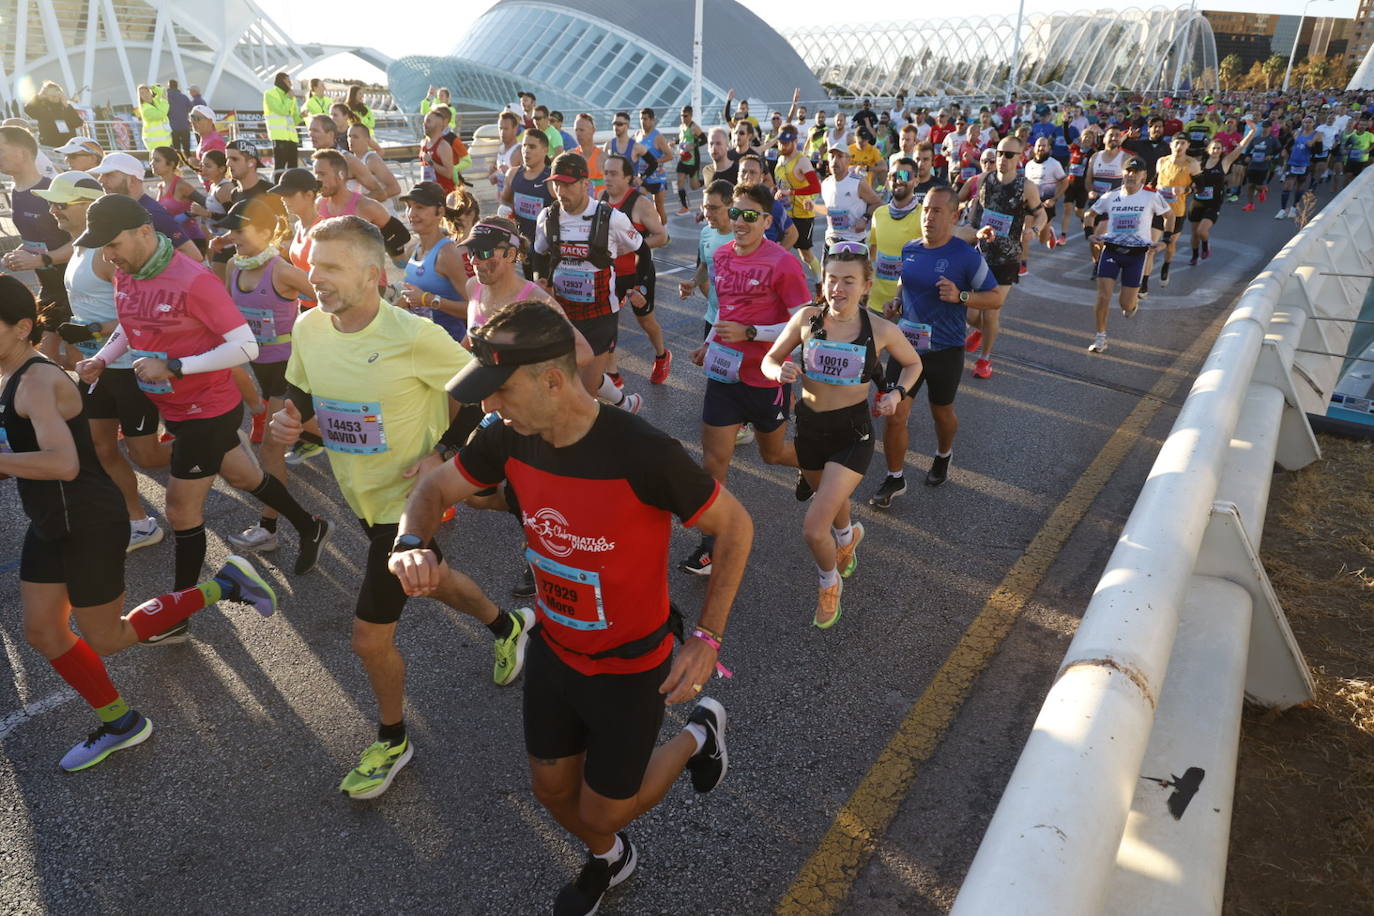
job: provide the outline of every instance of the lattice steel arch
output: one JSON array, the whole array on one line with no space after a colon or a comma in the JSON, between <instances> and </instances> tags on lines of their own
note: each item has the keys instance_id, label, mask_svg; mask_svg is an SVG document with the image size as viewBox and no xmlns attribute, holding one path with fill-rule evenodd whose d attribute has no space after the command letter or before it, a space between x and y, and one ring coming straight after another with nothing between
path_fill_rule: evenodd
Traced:
<instances>
[{"instance_id":1,"label":"lattice steel arch","mask_svg":"<svg viewBox=\"0 0 1374 916\"><path fill-rule=\"evenodd\" d=\"M1021 57L1014 85L1029 93L1059 90L1053 94L1097 94L1119 89L1158 91L1186 85L1217 89L1217 53L1211 26L1198 10L1154 8L1031 14L1023 20ZM844 94L866 96L969 94L994 95L1004 92L1014 52L1016 21L1013 15L812 27L782 32L822 83Z\"/></svg>"}]
</instances>

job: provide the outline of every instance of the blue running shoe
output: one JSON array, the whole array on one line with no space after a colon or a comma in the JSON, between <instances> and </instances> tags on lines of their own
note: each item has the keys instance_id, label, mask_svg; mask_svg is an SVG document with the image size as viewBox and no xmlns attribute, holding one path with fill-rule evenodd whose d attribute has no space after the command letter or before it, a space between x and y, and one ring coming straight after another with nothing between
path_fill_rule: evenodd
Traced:
<instances>
[{"instance_id":1,"label":"blue running shoe","mask_svg":"<svg viewBox=\"0 0 1374 916\"><path fill-rule=\"evenodd\" d=\"M153 733L153 723L141 714L134 711L134 720L129 726L121 730L115 730L110 723L102 723L100 727L89 734L85 740L70 750L60 761L59 766L67 772L75 772L94 766L116 751L139 745Z\"/></svg>"},{"instance_id":2,"label":"blue running shoe","mask_svg":"<svg viewBox=\"0 0 1374 916\"><path fill-rule=\"evenodd\" d=\"M229 580L233 585L232 594L226 592L222 598L250 605L265 617L272 616L277 606L277 598L273 589L256 571L249 561L241 557L230 555L223 566L216 574L215 579Z\"/></svg>"}]
</instances>

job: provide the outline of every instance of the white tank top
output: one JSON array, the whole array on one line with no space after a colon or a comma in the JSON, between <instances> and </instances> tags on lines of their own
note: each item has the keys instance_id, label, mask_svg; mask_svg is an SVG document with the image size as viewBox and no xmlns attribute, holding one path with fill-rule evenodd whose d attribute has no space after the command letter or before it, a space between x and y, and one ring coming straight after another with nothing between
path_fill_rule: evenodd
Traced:
<instances>
[{"instance_id":1,"label":"white tank top","mask_svg":"<svg viewBox=\"0 0 1374 916\"><path fill-rule=\"evenodd\" d=\"M64 280L73 317L74 324L108 323L117 319L114 298L114 289L112 283L101 278L94 271L95 260L102 256L102 249L75 247L64 275ZM76 346L84 358L94 356L104 344L104 340L83 342ZM132 367L132 355L127 352L110 364L109 368L127 369Z\"/></svg>"},{"instance_id":2,"label":"white tank top","mask_svg":"<svg viewBox=\"0 0 1374 916\"><path fill-rule=\"evenodd\" d=\"M1123 178L1124 173L1124 167L1127 151L1119 148L1114 159L1109 160L1106 151L1099 151L1093 167L1094 176L1102 178L1115 179Z\"/></svg>"},{"instance_id":3,"label":"white tank top","mask_svg":"<svg viewBox=\"0 0 1374 916\"><path fill-rule=\"evenodd\" d=\"M863 217L867 205L858 197L859 182L864 179L851 173L838 182L831 176L822 183L821 196L827 210L828 231L826 238L862 242L867 238L867 230L855 230L854 223Z\"/></svg>"}]
</instances>

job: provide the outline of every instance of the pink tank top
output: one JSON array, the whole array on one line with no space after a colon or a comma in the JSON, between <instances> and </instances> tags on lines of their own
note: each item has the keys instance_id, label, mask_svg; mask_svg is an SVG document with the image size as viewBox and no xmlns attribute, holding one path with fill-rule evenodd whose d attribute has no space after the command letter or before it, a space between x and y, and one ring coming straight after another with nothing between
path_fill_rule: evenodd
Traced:
<instances>
[{"instance_id":1,"label":"pink tank top","mask_svg":"<svg viewBox=\"0 0 1374 916\"><path fill-rule=\"evenodd\" d=\"M490 316L483 303L485 287L479 282L474 285L474 292L468 303L467 324L469 332L487 322ZM512 301L519 301L530 297L533 292L539 292L539 286L532 281L528 281Z\"/></svg>"},{"instance_id":2,"label":"pink tank top","mask_svg":"<svg viewBox=\"0 0 1374 916\"><path fill-rule=\"evenodd\" d=\"M241 271L237 268L232 269L228 286L231 297L251 329L259 346L259 354L255 362L264 364L282 362L289 359L291 351L291 333L295 320L299 313L298 299L284 299L278 295L273 284L273 276L278 257L274 257L264 265L258 282L252 290L242 291L239 282Z\"/></svg>"},{"instance_id":3,"label":"pink tank top","mask_svg":"<svg viewBox=\"0 0 1374 916\"><path fill-rule=\"evenodd\" d=\"M158 201L169 214L174 218L188 238L204 240L205 236L198 222L190 214L191 200L177 200L176 191L182 179L178 176L174 176L170 182L164 182L163 192Z\"/></svg>"},{"instance_id":4,"label":"pink tank top","mask_svg":"<svg viewBox=\"0 0 1374 916\"><path fill-rule=\"evenodd\" d=\"M331 202L327 199L321 198L318 203L318 211L322 220L337 216L356 215L358 204L362 196L360 192L353 192L349 202L337 213L332 211Z\"/></svg>"}]
</instances>

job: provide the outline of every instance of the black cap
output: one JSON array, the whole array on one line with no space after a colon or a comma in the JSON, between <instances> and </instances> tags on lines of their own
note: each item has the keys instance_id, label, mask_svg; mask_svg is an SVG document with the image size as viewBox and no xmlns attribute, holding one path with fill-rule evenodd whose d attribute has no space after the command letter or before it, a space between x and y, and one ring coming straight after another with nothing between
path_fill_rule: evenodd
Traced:
<instances>
[{"instance_id":1,"label":"black cap","mask_svg":"<svg viewBox=\"0 0 1374 916\"><path fill-rule=\"evenodd\" d=\"M443 189L436 181L422 181L417 184L407 193L401 196L400 200L413 202L423 206L446 207L446 195Z\"/></svg>"},{"instance_id":2,"label":"black cap","mask_svg":"<svg viewBox=\"0 0 1374 916\"><path fill-rule=\"evenodd\" d=\"M1145 161L1139 158L1132 158L1126 162L1123 168L1124 171L1148 171Z\"/></svg>"},{"instance_id":3,"label":"black cap","mask_svg":"<svg viewBox=\"0 0 1374 916\"><path fill-rule=\"evenodd\" d=\"M478 222L471 230L467 237L462 240L462 244L471 251L487 251L504 244L518 249L521 241L519 236L500 226L488 223Z\"/></svg>"},{"instance_id":4,"label":"black cap","mask_svg":"<svg viewBox=\"0 0 1374 916\"><path fill-rule=\"evenodd\" d=\"M497 391L520 366L534 364L572 354L575 350L572 325L544 302L525 301L509 304L499 311L499 315L511 309L520 310L515 320L503 321L501 332L504 337L508 331L513 339L499 343L489 340L492 321L470 332L469 338L475 358L449 381L446 391L461 404L475 404Z\"/></svg>"},{"instance_id":5,"label":"black cap","mask_svg":"<svg viewBox=\"0 0 1374 916\"><path fill-rule=\"evenodd\" d=\"M225 148L229 149L236 150L246 155L253 157L260 167L262 163L261 156L258 147L250 141L245 139L237 139L228 143Z\"/></svg>"},{"instance_id":6,"label":"black cap","mask_svg":"<svg viewBox=\"0 0 1374 916\"><path fill-rule=\"evenodd\" d=\"M570 152L562 152L553 161L550 177L546 180L567 183L589 178L588 166L585 158L579 154Z\"/></svg>"},{"instance_id":7,"label":"black cap","mask_svg":"<svg viewBox=\"0 0 1374 916\"><path fill-rule=\"evenodd\" d=\"M279 223L279 216L266 201L251 198L238 201L225 215L214 223L217 228L227 230L238 230L246 224L252 224L271 230Z\"/></svg>"},{"instance_id":8,"label":"black cap","mask_svg":"<svg viewBox=\"0 0 1374 916\"><path fill-rule=\"evenodd\" d=\"M320 183L309 169L298 167L288 169L281 174L276 184L267 189L270 194L286 195L304 191L319 191Z\"/></svg>"},{"instance_id":9,"label":"black cap","mask_svg":"<svg viewBox=\"0 0 1374 916\"><path fill-rule=\"evenodd\" d=\"M117 194L108 194L93 202L87 211L87 229L74 243L77 247L90 248L99 248L109 244L123 231L140 227L151 223L151 216L138 201L128 196Z\"/></svg>"}]
</instances>

